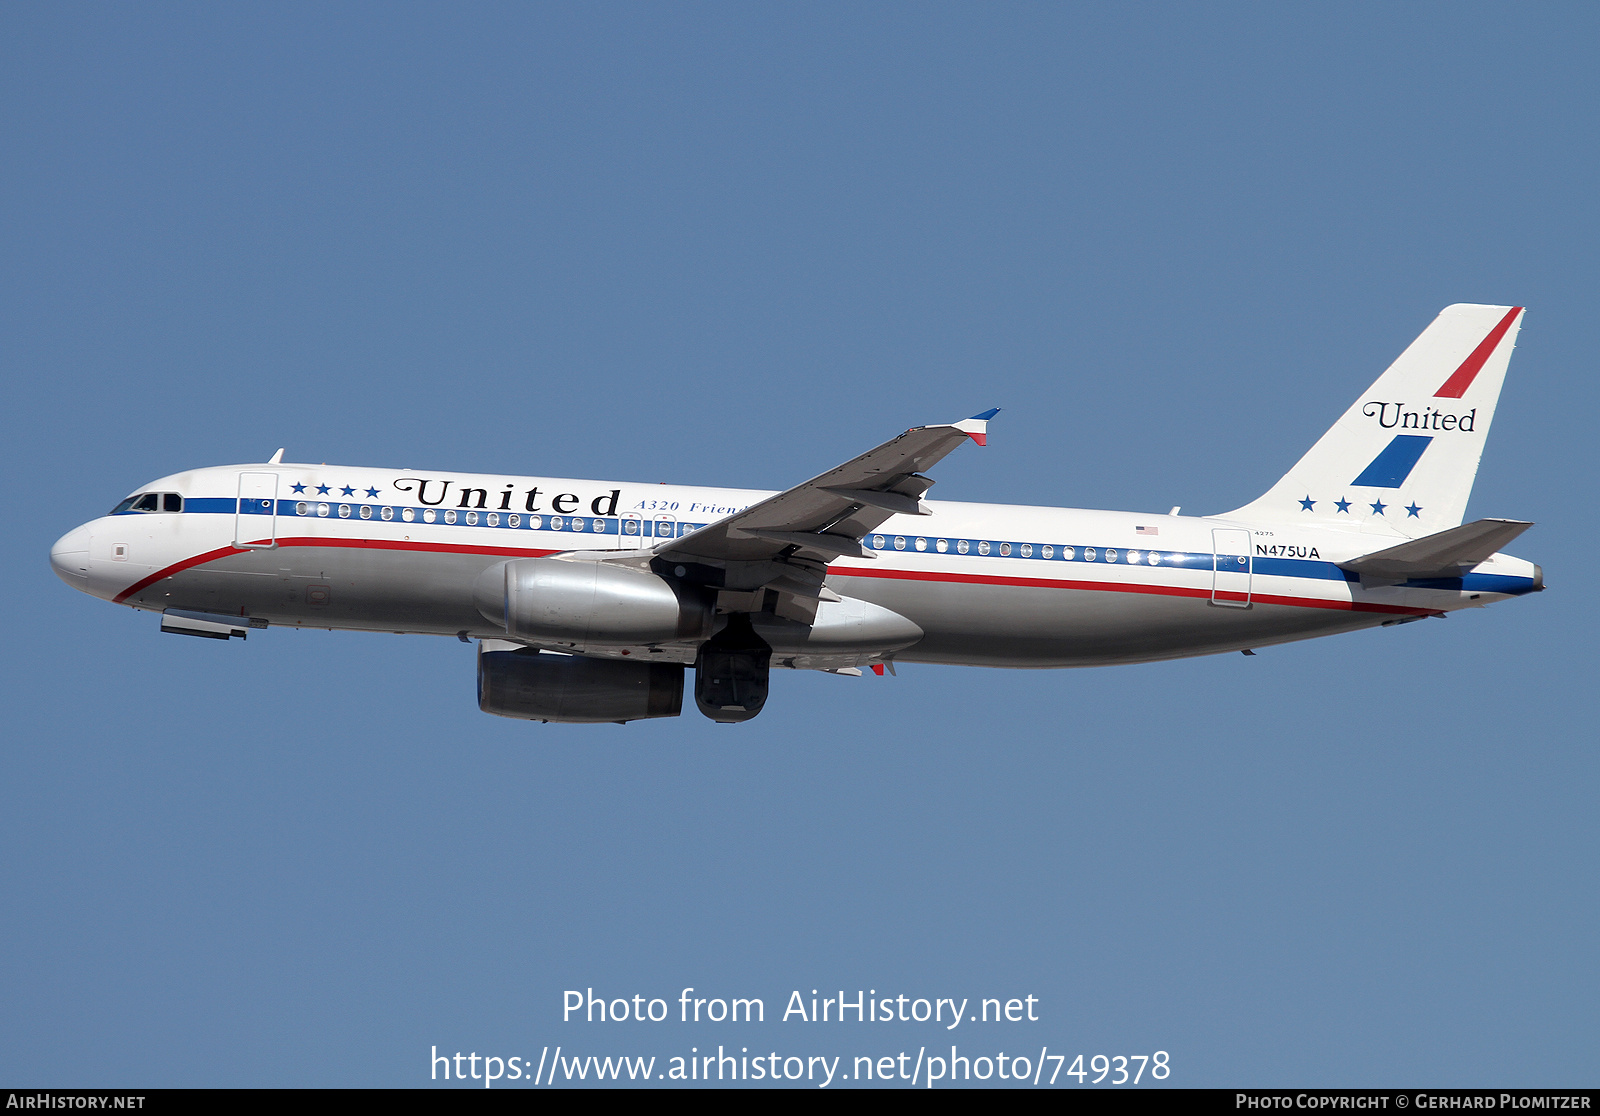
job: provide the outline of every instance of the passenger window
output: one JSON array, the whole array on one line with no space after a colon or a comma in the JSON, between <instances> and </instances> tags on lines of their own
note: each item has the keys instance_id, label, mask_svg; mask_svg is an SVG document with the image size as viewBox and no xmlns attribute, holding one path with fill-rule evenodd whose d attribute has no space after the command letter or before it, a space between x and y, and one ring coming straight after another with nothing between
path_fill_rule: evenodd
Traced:
<instances>
[{"instance_id":1,"label":"passenger window","mask_svg":"<svg viewBox=\"0 0 1600 1116\"><path fill-rule=\"evenodd\" d=\"M172 493L163 494L163 510L167 512L181 512L183 509L183 499L181 495Z\"/></svg>"},{"instance_id":2,"label":"passenger window","mask_svg":"<svg viewBox=\"0 0 1600 1116\"><path fill-rule=\"evenodd\" d=\"M157 494L151 493L139 496L133 506L133 510L144 512L154 512L159 510Z\"/></svg>"}]
</instances>

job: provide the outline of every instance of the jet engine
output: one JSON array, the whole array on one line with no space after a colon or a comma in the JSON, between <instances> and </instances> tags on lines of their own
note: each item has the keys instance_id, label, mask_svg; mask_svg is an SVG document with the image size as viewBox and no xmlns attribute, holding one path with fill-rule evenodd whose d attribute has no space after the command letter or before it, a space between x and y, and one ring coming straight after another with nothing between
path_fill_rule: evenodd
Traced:
<instances>
[{"instance_id":1,"label":"jet engine","mask_svg":"<svg viewBox=\"0 0 1600 1116\"><path fill-rule=\"evenodd\" d=\"M684 684L684 667L678 664L602 659L539 652L531 649L499 650L480 645L478 664L479 706L483 711L501 716L561 723L602 723L677 716L681 713Z\"/></svg>"},{"instance_id":2,"label":"jet engine","mask_svg":"<svg viewBox=\"0 0 1600 1116\"><path fill-rule=\"evenodd\" d=\"M579 651L592 647L638 646L684 639L701 639L711 632L712 604L702 590L643 571L601 562L530 558L510 561L486 570L475 586L474 602L480 613L515 639L567 646Z\"/></svg>"}]
</instances>

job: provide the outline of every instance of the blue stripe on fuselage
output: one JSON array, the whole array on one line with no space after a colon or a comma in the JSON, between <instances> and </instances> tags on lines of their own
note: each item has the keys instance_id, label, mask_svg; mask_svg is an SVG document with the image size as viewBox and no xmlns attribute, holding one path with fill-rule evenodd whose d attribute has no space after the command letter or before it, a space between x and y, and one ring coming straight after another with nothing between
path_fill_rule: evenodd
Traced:
<instances>
[{"instance_id":1,"label":"blue stripe on fuselage","mask_svg":"<svg viewBox=\"0 0 1600 1116\"><path fill-rule=\"evenodd\" d=\"M923 552L908 546L906 556L991 558L1012 561L1040 561L1078 565L1104 565L1106 551L1118 552L1118 548L1087 548L1102 560L1084 559L1085 547L1056 543L1049 558L1044 556L1044 544L1028 544L1032 553L1023 555L1021 542L1008 542L1011 554L1000 554L1001 541L991 541L989 554L977 554L977 539L967 554L958 554L952 537L948 552L941 552L931 545ZM1324 560L1255 556L1251 560L1251 573L1262 576L1360 583L1360 577ZM1495 574L1470 574L1463 578L1413 579L1399 584L1406 588L1518 595L1533 591L1532 578ZM336 515L340 502L279 500L276 511L280 519L301 519L394 526L408 525L400 517L401 507L392 504L394 519L382 521L377 512L383 505L365 505L374 509L372 519L359 518L360 504L345 503L352 511L346 518ZM663 522L661 536L653 535L658 526L649 519L625 521L619 517L569 516L556 517L563 522L562 534L619 535L625 522L638 523L643 538L672 537L667 532L686 533L705 525L696 523ZM480 512L478 524L464 523L465 511L455 509L462 522L445 524L441 519L427 526L475 527L491 531L520 530L551 531L548 513L519 514L519 527L511 527L507 521L512 513L498 512L500 523L489 525L487 512ZM1153 549L1163 555L1160 567L1210 571L1214 560L1212 552L1171 552L1158 548L1129 548L1148 554ZM235 514L239 505L235 498L193 498L185 500L185 513ZM316 504L330 503L329 516L316 515ZM571 532L570 525L575 518L584 522L583 532ZM267 510L246 505L245 514L268 514ZM410 522L422 527L421 509L412 509L417 518ZM307 504L306 513L297 512L298 504ZM878 552L893 553L887 546Z\"/></svg>"}]
</instances>

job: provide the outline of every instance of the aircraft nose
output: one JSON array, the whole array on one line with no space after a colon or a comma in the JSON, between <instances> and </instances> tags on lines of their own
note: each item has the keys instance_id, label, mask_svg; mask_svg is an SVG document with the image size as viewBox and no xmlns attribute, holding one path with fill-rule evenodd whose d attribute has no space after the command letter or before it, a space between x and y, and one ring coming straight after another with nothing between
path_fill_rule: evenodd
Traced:
<instances>
[{"instance_id":1,"label":"aircraft nose","mask_svg":"<svg viewBox=\"0 0 1600 1116\"><path fill-rule=\"evenodd\" d=\"M76 588L83 588L89 577L89 530L86 525L78 527L64 535L52 546L50 554L51 565L57 575L68 584Z\"/></svg>"}]
</instances>

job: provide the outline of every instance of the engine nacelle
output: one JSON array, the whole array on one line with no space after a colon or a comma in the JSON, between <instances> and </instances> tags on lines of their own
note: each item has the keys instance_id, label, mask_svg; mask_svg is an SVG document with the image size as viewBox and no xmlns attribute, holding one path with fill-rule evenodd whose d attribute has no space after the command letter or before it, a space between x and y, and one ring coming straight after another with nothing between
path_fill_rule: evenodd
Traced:
<instances>
[{"instance_id":1,"label":"engine nacelle","mask_svg":"<svg viewBox=\"0 0 1600 1116\"><path fill-rule=\"evenodd\" d=\"M694 586L678 584L650 572L599 562L530 558L510 561L485 571L476 584L474 602L480 613L515 639L574 647L637 646L686 639L701 639L710 634L712 610L706 595Z\"/></svg>"},{"instance_id":2,"label":"engine nacelle","mask_svg":"<svg viewBox=\"0 0 1600 1116\"><path fill-rule=\"evenodd\" d=\"M479 708L489 713L507 717L565 723L602 723L677 716L681 713L684 687L684 667L678 664L602 659L544 653L532 650L487 650L480 645L478 664Z\"/></svg>"}]
</instances>

